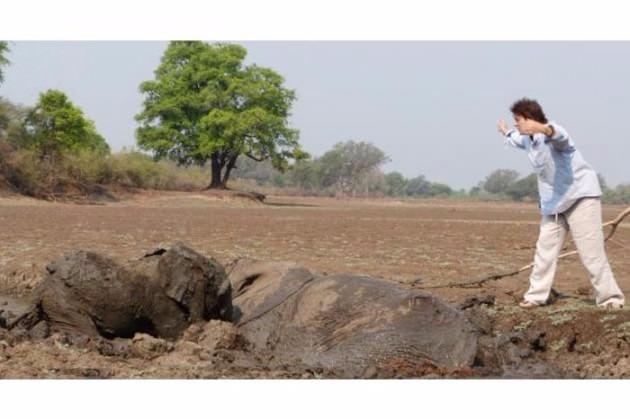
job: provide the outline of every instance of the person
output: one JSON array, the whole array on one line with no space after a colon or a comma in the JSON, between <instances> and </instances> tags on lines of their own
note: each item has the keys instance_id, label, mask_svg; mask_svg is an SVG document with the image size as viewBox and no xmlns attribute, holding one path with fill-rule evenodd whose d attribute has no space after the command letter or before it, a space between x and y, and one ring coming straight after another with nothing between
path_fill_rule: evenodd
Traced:
<instances>
[{"instance_id":1,"label":"person","mask_svg":"<svg viewBox=\"0 0 630 419\"><path fill-rule=\"evenodd\" d=\"M542 108L536 100L524 98L515 102L510 109L514 117L515 127L510 129L504 120L498 120L498 131L503 134L506 144L526 152L532 167L537 175L542 217L530 281L530 286L519 305L524 308L532 308L547 304L551 292L559 254L563 246L567 230L571 233L582 263L586 268L595 291L596 304L601 307L619 309L623 307L625 298L614 277L605 252L601 208L601 190L596 172L584 159L566 130L557 123L548 121Z\"/></svg>"}]
</instances>

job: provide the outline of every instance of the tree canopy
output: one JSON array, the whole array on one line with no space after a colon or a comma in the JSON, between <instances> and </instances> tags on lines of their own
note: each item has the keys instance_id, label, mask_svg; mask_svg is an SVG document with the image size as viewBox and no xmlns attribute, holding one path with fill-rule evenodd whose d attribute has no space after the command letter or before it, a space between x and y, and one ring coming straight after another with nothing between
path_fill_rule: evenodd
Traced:
<instances>
[{"instance_id":1,"label":"tree canopy","mask_svg":"<svg viewBox=\"0 0 630 419\"><path fill-rule=\"evenodd\" d=\"M58 90L49 90L40 94L38 102L28 113L24 122L24 136L19 140L23 142L17 145L23 148L34 148L40 151L43 156L51 156L60 152L78 152L82 150L90 150L105 153L109 153L109 147L104 139L96 130L94 123L86 117L81 109L72 103L64 93Z\"/></svg>"},{"instance_id":2,"label":"tree canopy","mask_svg":"<svg viewBox=\"0 0 630 419\"><path fill-rule=\"evenodd\" d=\"M6 54L9 50L7 41L0 41L0 83L1 85L4 81L4 75L2 67L7 65L11 62L6 58Z\"/></svg>"},{"instance_id":3,"label":"tree canopy","mask_svg":"<svg viewBox=\"0 0 630 419\"><path fill-rule=\"evenodd\" d=\"M368 174L378 168L389 160L386 154L377 147L370 143L361 141L348 141L338 143L329 151L322 155L319 161L320 168L322 175L322 182L324 187L335 185L342 194L351 194L355 195L359 188L366 188L365 181Z\"/></svg>"},{"instance_id":4,"label":"tree canopy","mask_svg":"<svg viewBox=\"0 0 630 419\"><path fill-rule=\"evenodd\" d=\"M508 189L519 177L519 173L516 171L508 169L498 169L489 174L486 178L483 184L483 188L488 192L495 194L501 194L506 193Z\"/></svg>"},{"instance_id":5,"label":"tree canopy","mask_svg":"<svg viewBox=\"0 0 630 419\"><path fill-rule=\"evenodd\" d=\"M537 175L533 173L525 177L516 181L510 185L506 188L505 193L514 200L518 201L522 201L527 199L532 200L539 200L538 190L538 186Z\"/></svg>"},{"instance_id":6,"label":"tree canopy","mask_svg":"<svg viewBox=\"0 0 630 419\"><path fill-rule=\"evenodd\" d=\"M284 79L273 70L255 65L243 66L247 51L244 47L232 44L211 44L195 41L177 41L169 44L155 73L155 79L141 84L140 90L145 96L142 112L135 116L140 125L136 132L138 147L152 152L157 159L169 158L186 165L192 164L203 165L210 160L212 169L212 188L225 188L231 172L241 154L258 161L269 160L280 170L285 170L293 160L298 160L307 156L298 143L298 131L289 127L288 121L291 107L295 99L295 91L283 87Z\"/></svg>"},{"instance_id":7,"label":"tree canopy","mask_svg":"<svg viewBox=\"0 0 630 419\"><path fill-rule=\"evenodd\" d=\"M387 189L386 193L391 196L400 196L404 195L407 183L407 179L399 172L395 171L388 173L384 176Z\"/></svg>"}]
</instances>

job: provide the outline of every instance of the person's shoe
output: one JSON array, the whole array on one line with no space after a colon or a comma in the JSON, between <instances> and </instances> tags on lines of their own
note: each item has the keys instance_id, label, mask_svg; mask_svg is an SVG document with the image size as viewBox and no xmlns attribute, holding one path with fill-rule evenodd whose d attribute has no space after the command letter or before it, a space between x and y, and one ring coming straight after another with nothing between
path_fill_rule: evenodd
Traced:
<instances>
[{"instance_id":1,"label":"person's shoe","mask_svg":"<svg viewBox=\"0 0 630 419\"><path fill-rule=\"evenodd\" d=\"M538 307L540 305L532 301L526 300L524 300L519 303L519 307L527 309L530 309Z\"/></svg>"}]
</instances>

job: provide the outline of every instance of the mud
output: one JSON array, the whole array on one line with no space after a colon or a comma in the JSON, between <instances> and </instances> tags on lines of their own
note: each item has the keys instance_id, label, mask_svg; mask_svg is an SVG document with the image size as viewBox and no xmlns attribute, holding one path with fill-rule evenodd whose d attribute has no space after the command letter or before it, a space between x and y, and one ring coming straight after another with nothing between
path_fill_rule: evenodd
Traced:
<instances>
[{"instance_id":1,"label":"mud","mask_svg":"<svg viewBox=\"0 0 630 419\"><path fill-rule=\"evenodd\" d=\"M163 365L175 365L181 362L209 362L218 355L224 362L233 363L238 359L243 367L265 364L270 368L320 372L342 377L369 376L383 371L417 373L419 369L433 368L458 369L471 368L477 351L478 330L462 313L429 294L403 289L400 285L373 278L345 275L317 276L304 268L288 263L263 263L241 260L230 266L230 280L221 266L180 243L167 250L159 250L138 260L120 264L97 253L80 251L72 252L48 265L45 276L28 302L5 298L7 315L2 326L14 333L11 341L44 340L50 337L87 350L95 350L104 356L133 357ZM232 301L231 292L233 286L236 292Z\"/></svg>"},{"instance_id":2,"label":"mud","mask_svg":"<svg viewBox=\"0 0 630 419\"><path fill-rule=\"evenodd\" d=\"M32 299L1 298L3 318L0 331L0 376L21 376L25 367L21 355L42 352L43 359L59 357L65 362L74 356L95 365L110 365L109 370L93 367L62 369L54 361L44 369L54 376L76 375L95 378L126 376L112 367L122 362L140 363L142 372L154 376L216 377L219 371L227 376L247 376L292 377L381 378L448 377L559 378L580 376L580 370L559 368L550 354L561 349L554 333L542 319L519 326L499 323L493 315L496 311L494 295L471 296L456 309L436 297L392 282L365 276L339 275L317 275L293 262L261 262L242 258L229 265L227 275L221 265L178 243L168 250L161 250L122 265L95 253L73 252L50 264ZM582 321L567 346L567 351L583 351L586 347L596 356L597 348L583 344L602 334L602 324ZM552 318L551 327L567 321L565 313ZM17 369L6 370L17 356ZM618 319L616 324L623 329L625 323ZM35 349L31 353L26 350L29 344ZM74 354L57 355L60 351Z\"/></svg>"},{"instance_id":3,"label":"mud","mask_svg":"<svg viewBox=\"0 0 630 419\"><path fill-rule=\"evenodd\" d=\"M230 285L222 266L215 261L210 260L178 242L168 250L160 249L137 260L121 264L94 252L74 251L48 265L43 279L35 290L30 304L32 312L20 321L26 329L35 329L41 321L53 332L61 332L109 338L132 338L138 332L169 339L176 339L192 323L214 319L230 319L232 310Z\"/></svg>"},{"instance_id":4,"label":"mud","mask_svg":"<svg viewBox=\"0 0 630 419\"><path fill-rule=\"evenodd\" d=\"M32 308L31 304L26 300L13 297L0 295L0 328L11 329L21 320L31 312Z\"/></svg>"},{"instance_id":5,"label":"mud","mask_svg":"<svg viewBox=\"0 0 630 419\"><path fill-rule=\"evenodd\" d=\"M539 369L537 374L530 372L539 378L630 378L630 310L605 310L595 307L592 300L584 298L568 298L564 297L553 304L536 310L523 310L508 306L502 306L491 308L480 308L479 311L491 319L492 327L490 332L494 346L489 352L502 354L504 358L496 360L486 359L488 366L502 365L503 375L519 377L526 369L527 364L544 364L549 370Z\"/></svg>"}]
</instances>

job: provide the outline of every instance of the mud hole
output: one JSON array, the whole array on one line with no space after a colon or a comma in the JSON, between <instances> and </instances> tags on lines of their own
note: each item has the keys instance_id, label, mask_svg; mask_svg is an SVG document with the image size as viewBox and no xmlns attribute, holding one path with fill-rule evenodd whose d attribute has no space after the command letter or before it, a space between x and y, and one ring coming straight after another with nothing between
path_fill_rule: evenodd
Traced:
<instances>
[{"instance_id":1,"label":"mud hole","mask_svg":"<svg viewBox=\"0 0 630 419\"><path fill-rule=\"evenodd\" d=\"M559 263L556 288L573 298L561 298L552 305L531 312L515 306L528 285L525 273L473 289L442 288L428 296L413 287L440 285L464 279L474 279L529 264L539 225L535 205L444 201L373 201L270 197L264 203L224 201L188 193L152 192L97 206L52 203L17 197L0 198L0 295L5 295L0 302L0 377L154 378L237 377L291 378L352 377L420 377L424 378L563 377L607 378L626 377L630 320L627 310L608 312L595 309L586 275L577 258ZM215 263L196 267L197 257L180 259L195 275L183 275L169 287L158 263L166 253L150 255L157 246L168 250L176 239L183 239L196 254ZM79 276L54 274L45 268L71 254L84 257L93 266L85 272L109 272L110 286L83 288ZM606 249L621 289L630 289L630 264L627 256L630 228L624 223ZM214 282L219 296L219 284L229 285L232 310L213 311L213 292L206 293L205 281ZM604 206L604 220L616 216L621 208ZM65 298L70 298L69 310L53 310ZM444 342L439 351L430 349L436 341ZM33 295L46 296L33 306ZM137 296L131 302L116 294ZM41 285L54 285L42 294ZM221 282L221 268L229 281ZM437 319L441 327L429 327Z\"/></svg>"},{"instance_id":2,"label":"mud hole","mask_svg":"<svg viewBox=\"0 0 630 419\"><path fill-rule=\"evenodd\" d=\"M180 243L123 263L92 252L72 252L47 265L45 274L28 298L0 296L0 378L219 378L223 377L276 378L620 378L630 377L630 312L626 310L606 311L594 308L589 299L564 298L537 310L523 310L513 305L498 303L495 295L485 292L467 298L456 306L405 285L366 276L316 274L295 263L237 259L225 267Z\"/></svg>"},{"instance_id":3,"label":"mud hole","mask_svg":"<svg viewBox=\"0 0 630 419\"><path fill-rule=\"evenodd\" d=\"M569 378L630 378L630 313L627 309L607 311L594 306L593 299L572 298L561 298L553 304L534 310L524 310L514 306L478 306L469 310L469 317L484 330L483 349L479 352L477 362L492 368L502 364L504 377L537 376L544 378L564 377ZM548 373L544 373L541 364L551 368Z\"/></svg>"}]
</instances>

